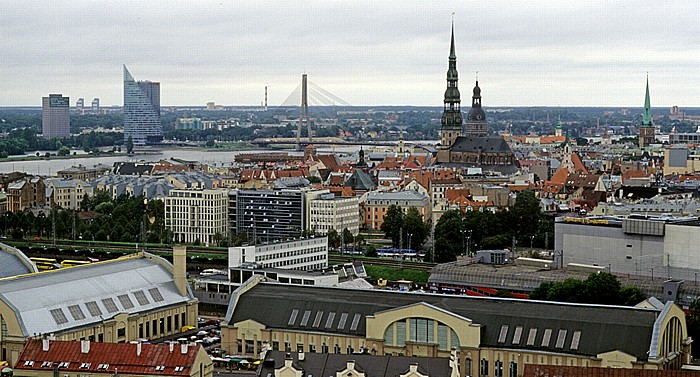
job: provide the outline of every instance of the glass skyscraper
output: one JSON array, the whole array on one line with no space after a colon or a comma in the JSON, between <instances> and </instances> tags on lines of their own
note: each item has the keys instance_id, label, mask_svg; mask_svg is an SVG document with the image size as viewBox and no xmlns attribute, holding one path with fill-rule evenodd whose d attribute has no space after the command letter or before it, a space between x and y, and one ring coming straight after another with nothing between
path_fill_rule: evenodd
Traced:
<instances>
[{"instance_id":1,"label":"glass skyscraper","mask_svg":"<svg viewBox=\"0 0 700 377\"><path fill-rule=\"evenodd\" d=\"M144 81L136 82L126 67L124 65L124 138L125 144L129 137L131 137L134 145L143 145L157 143L162 139L162 127L160 119L160 83L156 82Z\"/></svg>"}]
</instances>

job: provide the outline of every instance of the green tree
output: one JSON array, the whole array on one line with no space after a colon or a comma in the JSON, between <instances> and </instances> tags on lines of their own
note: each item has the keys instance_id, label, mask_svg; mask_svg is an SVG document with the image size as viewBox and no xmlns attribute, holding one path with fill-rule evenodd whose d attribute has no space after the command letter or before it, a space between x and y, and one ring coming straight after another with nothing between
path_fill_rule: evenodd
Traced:
<instances>
[{"instance_id":1,"label":"green tree","mask_svg":"<svg viewBox=\"0 0 700 377\"><path fill-rule=\"evenodd\" d=\"M411 249L416 250L424 244L429 232L429 227L423 220L422 216L416 207L412 207L407 210L403 220L403 235L404 245Z\"/></svg>"},{"instance_id":2,"label":"green tree","mask_svg":"<svg viewBox=\"0 0 700 377\"><path fill-rule=\"evenodd\" d=\"M64 146L60 148L57 153L58 156L66 156L70 154L70 150L68 147Z\"/></svg>"},{"instance_id":3,"label":"green tree","mask_svg":"<svg viewBox=\"0 0 700 377\"><path fill-rule=\"evenodd\" d=\"M584 280L580 280L573 278L569 278L561 282L543 282L528 296L532 299L567 302L587 303L609 305L628 305L633 306L647 298L640 289L636 287L622 287L616 277L609 273L592 273Z\"/></svg>"},{"instance_id":4,"label":"green tree","mask_svg":"<svg viewBox=\"0 0 700 377\"><path fill-rule=\"evenodd\" d=\"M321 179L319 177L315 176L311 176L307 177L307 179L310 183L314 184L318 184L322 183Z\"/></svg>"},{"instance_id":5,"label":"green tree","mask_svg":"<svg viewBox=\"0 0 700 377\"><path fill-rule=\"evenodd\" d=\"M522 191L517 195L515 203L510 210L511 226L517 226L517 232L520 236L520 240L521 244L529 244L531 237L537 234L541 217L541 212L538 199L534 196L534 192L530 191Z\"/></svg>"},{"instance_id":6,"label":"green tree","mask_svg":"<svg viewBox=\"0 0 700 377\"><path fill-rule=\"evenodd\" d=\"M134 144L132 136L129 136L127 140L126 146L127 148L127 153L131 154L132 153L133 153L134 148Z\"/></svg>"},{"instance_id":7,"label":"green tree","mask_svg":"<svg viewBox=\"0 0 700 377\"><path fill-rule=\"evenodd\" d=\"M354 237L351 231L346 228L344 228L342 233L343 241L343 242L346 246L352 244L354 240Z\"/></svg>"},{"instance_id":8,"label":"green tree","mask_svg":"<svg viewBox=\"0 0 700 377\"><path fill-rule=\"evenodd\" d=\"M440 218L435 226L435 241L432 259L439 264L456 260L456 256L462 253L464 242L464 223L462 219L462 213L457 210L451 210L445 212Z\"/></svg>"},{"instance_id":9,"label":"green tree","mask_svg":"<svg viewBox=\"0 0 700 377\"><path fill-rule=\"evenodd\" d=\"M335 229L330 229L327 233L329 247L336 249L340 246L340 237L338 233Z\"/></svg>"},{"instance_id":10,"label":"green tree","mask_svg":"<svg viewBox=\"0 0 700 377\"><path fill-rule=\"evenodd\" d=\"M384 216L382 225L380 229L385 233L385 238L392 240L392 244L395 248L399 246L400 240L402 235L402 231L404 214L401 208L395 205L391 205Z\"/></svg>"},{"instance_id":11,"label":"green tree","mask_svg":"<svg viewBox=\"0 0 700 377\"><path fill-rule=\"evenodd\" d=\"M632 286L626 286L621 288L620 293L622 299L623 305L628 306L632 306L636 305L645 300L647 296L640 288Z\"/></svg>"},{"instance_id":12,"label":"green tree","mask_svg":"<svg viewBox=\"0 0 700 377\"><path fill-rule=\"evenodd\" d=\"M215 146L215 140L214 136L208 136L207 139L205 146L210 148Z\"/></svg>"},{"instance_id":13,"label":"green tree","mask_svg":"<svg viewBox=\"0 0 700 377\"><path fill-rule=\"evenodd\" d=\"M378 254L375 246L374 245L370 245L366 248L365 255L367 257L378 257Z\"/></svg>"}]
</instances>

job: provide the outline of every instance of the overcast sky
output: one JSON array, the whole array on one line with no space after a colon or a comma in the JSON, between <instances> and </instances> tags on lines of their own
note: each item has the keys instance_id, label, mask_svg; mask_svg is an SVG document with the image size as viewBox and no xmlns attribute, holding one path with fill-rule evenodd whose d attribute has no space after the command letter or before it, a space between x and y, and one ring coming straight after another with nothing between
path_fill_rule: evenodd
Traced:
<instances>
[{"instance_id":1,"label":"overcast sky","mask_svg":"<svg viewBox=\"0 0 700 377\"><path fill-rule=\"evenodd\" d=\"M419 1L153 1L26 1L0 0L0 106L41 106L41 97L55 92L70 96L72 106L77 98L99 97L103 105L122 105L122 63L127 65L135 79L161 82L161 105L203 105L210 100L223 105L259 105L264 97L264 85L269 85L269 105L280 105L299 84L302 72L308 72L309 80L353 105L416 105L441 106L445 87L451 15L455 11L455 34L462 101L468 106L477 70L485 106L643 106L645 75L649 72L652 107L700 106L700 2L696 1Z\"/></svg>"}]
</instances>

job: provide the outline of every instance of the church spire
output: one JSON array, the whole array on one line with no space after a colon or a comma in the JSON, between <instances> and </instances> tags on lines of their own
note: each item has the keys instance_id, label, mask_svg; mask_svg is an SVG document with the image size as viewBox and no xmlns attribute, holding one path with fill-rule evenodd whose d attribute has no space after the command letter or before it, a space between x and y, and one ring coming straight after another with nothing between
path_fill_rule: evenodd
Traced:
<instances>
[{"instance_id":1,"label":"church spire","mask_svg":"<svg viewBox=\"0 0 700 377\"><path fill-rule=\"evenodd\" d=\"M649 85L648 75L647 73L646 90L644 107L643 120L643 125L646 126L652 126L652 119L650 102Z\"/></svg>"},{"instance_id":2,"label":"church spire","mask_svg":"<svg viewBox=\"0 0 700 377\"><path fill-rule=\"evenodd\" d=\"M457 137L462 136L462 125L461 104L460 93L458 87L458 80L457 63L454 34L454 20L451 29L451 38L450 51L447 75L447 87L444 96L444 106L441 121L441 144L445 147L452 145Z\"/></svg>"},{"instance_id":3,"label":"church spire","mask_svg":"<svg viewBox=\"0 0 700 377\"><path fill-rule=\"evenodd\" d=\"M450 61L454 60L456 62L455 42L454 41L454 20L452 21L451 38L451 42L450 53L449 57Z\"/></svg>"}]
</instances>

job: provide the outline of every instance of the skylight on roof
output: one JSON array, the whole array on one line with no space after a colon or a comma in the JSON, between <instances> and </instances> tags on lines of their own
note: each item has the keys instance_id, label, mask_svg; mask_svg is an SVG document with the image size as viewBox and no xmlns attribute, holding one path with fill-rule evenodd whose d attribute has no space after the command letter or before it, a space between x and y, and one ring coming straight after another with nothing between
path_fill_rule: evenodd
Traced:
<instances>
[{"instance_id":1,"label":"skylight on roof","mask_svg":"<svg viewBox=\"0 0 700 377\"><path fill-rule=\"evenodd\" d=\"M542 340L541 346L544 347L549 347L549 343L551 338L552 330L553 329L545 329L544 334Z\"/></svg>"},{"instance_id":2,"label":"skylight on roof","mask_svg":"<svg viewBox=\"0 0 700 377\"><path fill-rule=\"evenodd\" d=\"M151 288L149 289L149 293L154 301L156 302L160 302L164 301L164 299L161 293L157 287L155 288Z\"/></svg>"},{"instance_id":3,"label":"skylight on roof","mask_svg":"<svg viewBox=\"0 0 700 377\"><path fill-rule=\"evenodd\" d=\"M326 328L330 328L332 327L335 315L335 312L330 312L332 313L329 313L325 326Z\"/></svg>"},{"instance_id":4,"label":"skylight on roof","mask_svg":"<svg viewBox=\"0 0 700 377\"><path fill-rule=\"evenodd\" d=\"M500 331L498 341L498 343L505 343L507 334L509 327L508 325L502 325Z\"/></svg>"},{"instance_id":5,"label":"skylight on roof","mask_svg":"<svg viewBox=\"0 0 700 377\"><path fill-rule=\"evenodd\" d=\"M59 325L64 324L68 322L68 320L61 308L56 308L58 309L54 309L50 310L50 312L57 325Z\"/></svg>"},{"instance_id":6,"label":"skylight on roof","mask_svg":"<svg viewBox=\"0 0 700 377\"><path fill-rule=\"evenodd\" d=\"M324 312L322 311L318 311L313 322L312 327L317 327L319 326Z\"/></svg>"},{"instance_id":7,"label":"skylight on roof","mask_svg":"<svg viewBox=\"0 0 700 377\"><path fill-rule=\"evenodd\" d=\"M121 295L117 296L121 304L124 309L130 309L134 307L134 305L129 296L125 294L126 295Z\"/></svg>"},{"instance_id":8,"label":"skylight on roof","mask_svg":"<svg viewBox=\"0 0 700 377\"><path fill-rule=\"evenodd\" d=\"M529 333L527 341L527 346L532 346L535 344L535 340L537 332L537 328L531 328L529 331Z\"/></svg>"},{"instance_id":9,"label":"skylight on roof","mask_svg":"<svg viewBox=\"0 0 700 377\"><path fill-rule=\"evenodd\" d=\"M361 316L359 313L356 313L353 318L350 329L352 331L356 331L358 327Z\"/></svg>"},{"instance_id":10,"label":"skylight on roof","mask_svg":"<svg viewBox=\"0 0 700 377\"><path fill-rule=\"evenodd\" d=\"M563 348L567 332L567 330L565 329L560 329L558 333L557 339L555 345L556 348Z\"/></svg>"},{"instance_id":11,"label":"skylight on roof","mask_svg":"<svg viewBox=\"0 0 700 377\"><path fill-rule=\"evenodd\" d=\"M68 310L75 321L85 319L85 316L81 308L77 305L73 305L68 307Z\"/></svg>"},{"instance_id":12,"label":"skylight on roof","mask_svg":"<svg viewBox=\"0 0 700 377\"><path fill-rule=\"evenodd\" d=\"M340 330L344 329L348 317L348 313L341 313L341 316L337 328Z\"/></svg>"},{"instance_id":13,"label":"skylight on roof","mask_svg":"<svg viewBox=\"0 0 700 377\"><path fill-rule=\"evenodd\" d=\"M89 301L91 302L86 302L85 304L91 316L95 317L103 315L102 314L101 310L95 301Z\"/></svg>"},{"instance_id":14,"label":"skylight on roof","mask_svg":"<svg viewBox=\"0 0 700 377\"><path fill-rule=\"evenodd\" d=\"M311 312L310 310L306 310L303 315L300 325L301 326L307 326L307 325Z\"/></svg>"},{"instance_id":15,"label":"skylight on roof","mask_svg":"<svg viewBox=\"0 0 700 377\"><path fill-rule=\"evenodd\" d=\"M581 335L581 331L575 331L573 334L572 340L571 343L571 350L576 350L578 349Z\"/></svg>"},{"instance_id":16,"label":"skylight on roof","mask_svg":"<svg viewBox=\"0 0 700 377\"><path fill-rule=\"evenodd\" d=\"M145 294L143 291L137 291L132 293L134 294L134 295L138 303L138 304L142 306L147 305L150 303Z\"/></svg>"},{"instance_id":17,"label":"skylight on roof","mask_svg":"<svg viewBox=\"0 0 700 377\"><path fill-rule=\"evenodd\" d=\"M289 326L293 326L295 324L296 318L298 315L298 309L293 309L293 310L290 316L288 323Z\"/></svg>"},{"instance_id":18,"label":"skylight on roof","mask_svg":"<svg viewBox=\"0 0 700 377\"><path fill-rule=\"evenodd\" d=\"M515 330L512 343L515 344L519 344L521 339L523 327L521 326L517 326Z\"/></svg>"},{"instance_id":19,"label":"skylight on roof","mask_svg":"<svg viewBox=\"0 0 700 377\"><path fill-rule=\"evenodd\" d=\"M117 311L119 311L113 299L111 298L105 298L107 299L102 299L102 302L105 307L109 313L119 312Z\"/></svg>"}]
</instances>

